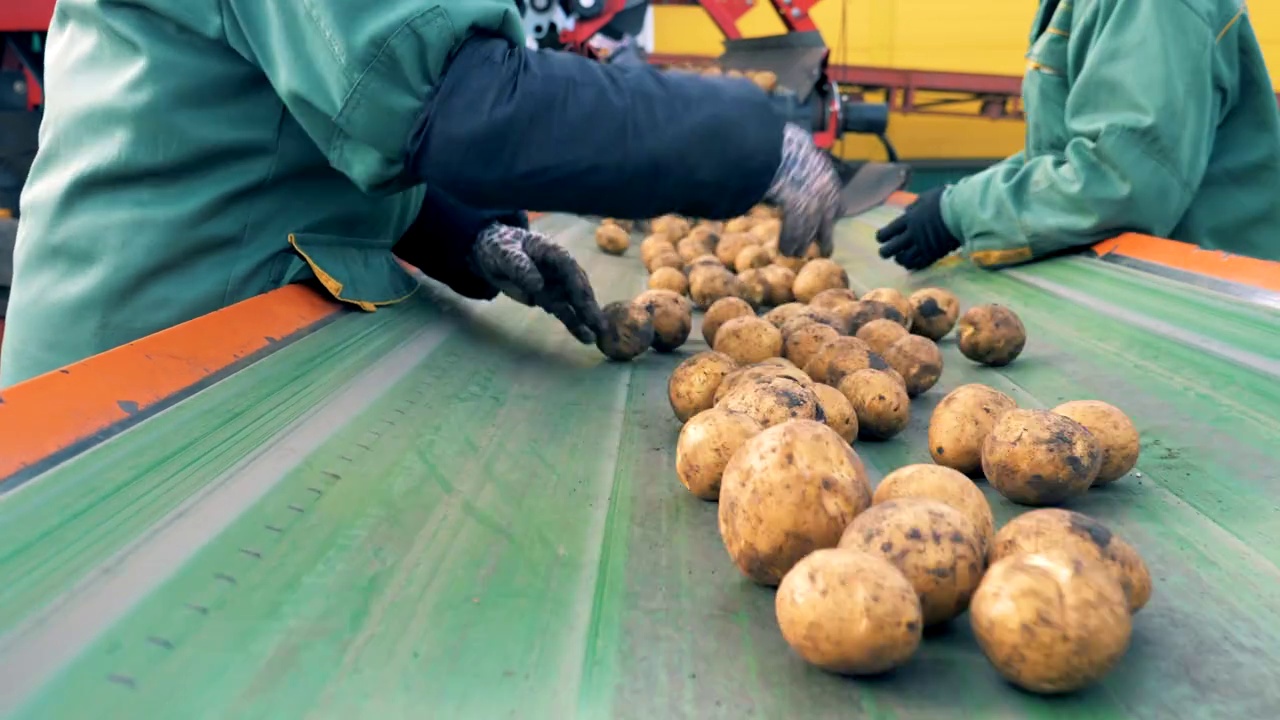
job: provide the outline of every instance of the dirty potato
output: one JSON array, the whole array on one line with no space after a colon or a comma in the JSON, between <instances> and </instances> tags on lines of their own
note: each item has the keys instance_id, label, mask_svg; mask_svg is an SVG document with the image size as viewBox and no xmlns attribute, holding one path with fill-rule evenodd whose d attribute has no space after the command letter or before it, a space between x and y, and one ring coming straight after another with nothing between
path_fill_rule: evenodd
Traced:
<instances>
[{"instance_id":1,"label":"dirty potato","mask_svg":"<svg viewBox=\"0 0 1280 720\"><path fill-rule=\"evenodd\" d=\"M892 288L876 288L866 293L861 300L865 301L880 302L892 306L903 319L903 324L909 330L913 320L913 309L907 298L899 290Z\"/></svg>"},{"instance_id":2,"label":"dirty potato","mask_svg":"<svg viewBox=\"0 0 1280 720\"><path fill-rule=\"evenodd\" d=\"M679 240L676 244L676 251L686 264L701 256L714 253L714 236L707 233L698 233L689 235Z\"/></svg>"},{"instance_id":3,"label":"dirty potato","mask_svg":"<svg viewBox=\"0 0 1280 720\"><path fill-rule=\"evenodd\" d=\"M960 306L959 299L952 293L944 289L935 287L922 289L912 293L907 299L911 307L911 332L924 336L936 342L947 335L955 325L958 319Z\"/></svg>"},{"instance_id":4,"label":"dirty potato","mask_svg":"<svg viewBox=\"0 0 1280 720\"><path fill-rule=\"evenodd\" d=\"M808 306L801 303L790 302L778 305L763 315L763 318L773 324L780 329L789 320L803 313L807 310Z\"/></svg>"},{"instance_id":5,"label":"dirty potato","mask_svg":"<svg viewBox=\"0 0 1280 720\"><path fill-rule=\"evenodd\" d=\"M664 236L673 244L690 233L691 226L688 220L676 215L665 215L652 220L650 226L652 233Z\"/></svg>"},{"instance_id":6,"label":"dirty potato","mask_svg":"<svg viewBox=\"0 0 1280 720\"><path fill-rule=\"evenodd\" d=\"M655 335L652 319L644 307L628 302L618 301L607 305L602 309L606 322L606 330L596 337L596 345L607 358L617 361L628 361L638 356L650 347Z\"/></svg>"},{"instance_id":7,"label":"dirty potato","mask_svg":"<svg viewBox=\"0 0 1280 720\"><path fill-rule=\"evenodd\" d=\"M738 277L724 268L706 265L694 269L690 274L690 296L697 307L706 311L715 301L728 297L740 298L746 293Z\"/></svg>"},{"instance_id":8,"label":"dirty potato","mask_svg":"<svg viewBox=\"0 0 1280 720\"><path fill-rule=\"evenodd\" d=\"M671 352L683 345L688 338L692 328L692 305L685 297L670 290L648 290L637 296L632 302L643 307L650 315L654 332L651 348L658 352Z\"/></svg>"},{"instance_id":9,"label":"dirty potato","mask_svg":"<svg viewBox=\"0 0 1280 720\"><path fill-rule=\"evenodd\" d=\"M716 246L715 255L727 267L735 267L735 262L739 253L749 247L759 247L755 238L746 233L738 233L726 232L720 239Z\"/></svg>"},{"instance_id":10,"label":"dirty potato","mask_svg":"<svg viewBox=\"0 0 1280 720\"><path fill-rule=\"evenodd\" d=\"M778 266L782 267L789 270L793 273L798 274L808 262L808 258L785 256L780 254L774 255L773 263Z\"/></svg>"},{"instance_id":11,"label":"dirty potato","mask_svg":"<svg viewBox=\"0 0 1280 720\"><path fill-rule=\"evenodd\" d=\"M844 395L837 389L825 384L814 384L812 388L818 399L825 418L825 422L845 440L851 444L856 438L858 431L857 418L852 405Z\"/></svg>"},{"instance_id":12,"label":"dirty potato","mask_svg":"<svg viewBox=\"0 0 1280 720\"><path fill-rule=\"evenodd\" d=\"M853 337L841 336L821 346L804 367L806 373L818 382L837 386L844 376L854 371L873 367L873 353L863 341ZM883 359L878 362L883 365Z\"/></svg>"},{"instance_id":13,"label":"dirty potato","mask_svg":"<svg viewBox=\"0 0 1280 720\"><path fill-rule=\"evenodd\" d=\"M968 477L952 469L932 464L912 464L900 468L886 475L875 489L873 496L873 505L893 500L915 497L938 501L957 509L966 517L975 530L980 541L982 556L986 557L994 536L994 522L992 510L984 494Z\"/></svg>"},{"instance_id":14,"label":"dirty potato","mask_svg":"<svg viewBox=\"0 0 1280 720\"><path fill-rule=\"evenodd\" d=\"M737 363L726 355L712 351L706 351L691 356L678 365L669 378L668 387L669 402L675 415L681 422L685 422L698 413L713 407L716 393L725 377L737 368Z\"/></svg>"},{"instance_id":15,"label":"dirty potato","mask_svg":"<svg viewBox=\"0 0 1280 720\"><path fill-rule=\"evenodd\" d=\"M1101 465L1102 455L1099 441L1083 426L1069 418L1047 410L1014 409L1003 414L984 441L982 453L982 468L990 484L1003 496L1016 503L1033 506L1054 505L1084 494L1095 480Z\"/></svg>"},{"instance_id":16,"label":"dirty potato","mask_svg":"<svg viewBox=\"0 0 1280 720\"><path fill-rule=\"evenodd\" d=\"M750 364L782 355L783 343L781 332L769 322L753 315L734 317L723 323L715 334L713 348L728 355L740 364Z\"/></svg>"},{"instance_id":17,"label":"dirty potato","mask_svg":"<svg viewBox=\"0 0 1280 720\"><path fill-rule=\"evenodd\" d=\"M1084 426L1100 443L1103 457L1100 470L1093 486L1106 485L1122 477L1135 467L1140 451L1140 439L1138 431L1126 414L1117 407L1101 401L1082 400L1067 402L1053 408L1053 412L1069 417Z\"/></svg>"},{"instance_id":18,"label":"dirty potato","mask_svg":"<svg viewBox=\"0 0 1280 720\"><path fill-rule=\"evenodd\" d=\"M858 296L854 291L846 287L841 288L832 288L824 290L816 294L809 302L810 307L828 309L833 309L843 304L858 301Z\"/></svg>"},{"instance_id":19,"label":"dirty potato","mask_svg":"<svg viewBox=\"0 0 1280 720\"><path fill-rule=\"evenodd\" d=\"M595 230L595 238L598 248L609 255L623 255L630 245L630 234L625 230L614 223L603 223Z\"/></svg>"},{"instance_id":20,"label":"dirty potato","mask_svg":"<svg viewBox=\"0 0 1280 720\"><path fill-rule=\"evenodd\" d=\"M949 621L964 612L983 575L985 554L978 532L959 510L937 501L923 498L904 498L876 504L856 517L842 535L838 546L881 556L900 570L919 595L925 626L933 625Z\"/></svg>"},{"instance_id":21,"label":"dirty potato","mask_svg":"<svg viewBox=\"0 0 1280 720\"><path fill-rule=\"evenodd\" d=\"M643 263L647 267L654 258L660 254L677 253L677 247L664 235L649 235L642 240L640 246L640 256Z\"/></svg>"},{"instance_id":22,"label":"dirty potato","mask_svg":"<svg viewBox=\"0 0 1280 720\"><path fill-rule=\"evenodd\" d=\"M992 562L1015 555L1058 549L1102 562L1114 575L1124 592L1129 610L1135 613L1144 607L1150 599L1153 588L1151 575L1144 561L1136 549L1096 519L1078 512L1054 508L1045 508L1023 513L1006 524L994 537L990 556Z\"/></svg>"},{"instance_id":23,"label":"dirty potato","mask_svg":"<svg viewBox=\"0 0 1280 720\"><path fill-rule=\"evenodd\" d=\"M814 551L802 559L783 577L775 597L775 613L784 640L804 661L830 672L848 675L872 675L882 673L906 663L918 648L922 637L922 613L917 594L901 572L881 557L846 549L827 548Z\"/></svg>"},{"instance_id":24,"label":"dirty potato","mask_svg":"<svg viewBox=\"0 0 1280 720\"><path fill-rule=\"evenodd\" d=\"M814 420L825 423L825 417L819 400L812 386L786 374L779 374L775 376L738 383L720 400L716 401L716 407L746 414L765 427L772 427L794 419Z\"/></svg>"},{"instance_id":25,"label":"dirty potato","mask_svg":"<svg viewBox=\"0 0 1280 720\"><path fill-rule=\"evenodd\" d=\"M897 435L907 426L910 418L910 402L903 384L885 372L873 369L857 370L843 378L836 388L850 400L858 420L860 438L874 440L885 440Z\"/></svg>"},{"instance_id":26,"label":"dirty potato","mask_svg":"<svg viewBox=\"0 0 1280 720\"><path fill-rule=\"evenodd\" d=\"M760 274L766 285L766 304L777 306L782 306L794 302L793 286L797 277L794 271L776 263L760 268Z\"/></svg>"},{"instance_id":27,"label":"dirty potato","mask_svg":"<svg viewBox=\"0 0 1280 720\"><path fill-rule=\"evenodd\" d=\"M740 273L746 270L763 268L771 263L767 251L762 246L753 244L743 248L735 257L733 267Z\"/></svg>"},{"instance_id":28,"label":"dirty potato","mask_svg":"<svg viewBox=\"0 0 1280 720\"><path fill-rule=\"evenodd\" d=\"M1019 317L1007 307L996 304L986 304L970 308L959 320L958 344L962 354L969 359L985 365L998 367L1007 365L1017 358L1024 349L1026 341L1026 330Z\"/></svg>"},{"instance_id":29,"label":"dirty potato","mask_svg":"<svg viewBox=\"0 0 1280 720\"><path fill-rule=\"evenodd\" d=\"M1016 403L1011 397L988 386L979 384L965 384L947 394L937 405L931 417L928 430L929 449L933 461L939 465L951 468L969 476L982 475L982 446L998 419L1005 413L1016 408Z\"/></svg>"},{"instance_id":30,"label":"dirty potato","mask_svg":"<svg viewBox=\"0 0 1280 720\"><path fill-rule=\"evenodd\" d=\"M874 351L884 356L889 347L899 340L907 336L908 332L901 324L887 319L876 319L867 323L858 329L855 336L866 343Z\"/></svg>"},{"instance_id":31,"label":"dirty potato","mask_svg":"<svg viewBox=\"0 0 1280 720\"><path fill-rule=\"evenodd\" d=\"M719 408L712 408L696 414L681 428L676 449L676 470L681 483L696 497L706 500L718 500L722 474L730 458L743 443L763 430L762 426L749 416Z\"/></svg>"},{"instance_id":32,"label":"dirty potato","mask_svg":"<svg viewBox=\"0 0 1280 720\"><path fill-rule=\"evenodd\" d=\"M1083 556L1056 550L1039 553L1026 553L1004 558L991 566L971 601L970 622L982 652L1004 678L1027 691L1044 694L1068 693L1092 684L1113 669L1127 651L1132 631L1132 618L1126 607L1124 595L1115 579L1100 563Z\"/></svg>"},{"instance_id":33,"label":"dirty potato","mask_svg":"<svg viewBox=\"0 0 1280 720\"><path fill-rule=\"evenodd\" d=\"M748 302L738 297L726 297L715 301L707 308L702 321L702 330L703 336L709 346L713 346L716 333L723 324L731 319L739 317L755 317L754 310Z\"/></svg>"},{"instance_id":34,"label":"dirty potato","mask_svg":"<svg viewBox=\"0 0 1280 720\"><path fill-rule=\"evenodd\" d=\"M668 290L682 296L687 295L689 284L685 274L677 269L669 267L662 267L649 276L648 287L653 290Z\"/></svg>"},{"instance_id":35,"label":"dirty potato","mask_svg":"<svg viewBox=\"0 0 1280 720\"><path fill-rule=\"evenodd\" d=\"M784 357L792 361L796 366L801 368L805 367L823 346L840 337L839 333L830 326L815 322L810 322L788 332L784 332Z\"/></svg>"},{"instance_id":36,"label":"dirty potato","mask_svg":"<svg viewBox=\"0 0 1280 720\"><path fill-rule=\"evenodd\" d=\"M684 264L679 255L673 250L665 250L653 256L645 263L647 271L651 274L661 268L667 267L679 270L683 268Z\"/></svg>"},{"instance_id":37,"label":"dirty potato","mask_svg":"<svg viewBox=\"0 0 1280 720\"><path fill-rule=\"evenodd\" d=\"M769 360L742 367L738 367L724 377L713 398L713 403L717 405L730 393L741 385L758 380L779 377L791 378L802 386L811 389L816 385L804 372L793 365L776 362L782 358L770 358Z\"/></svg>"},{"instance_id":38,"label":"dirty potato","mask_svg":"<svg viewBox=\"0 0 1280 720\"><path fill-rule=\"evenodd\" d=\"M743 298L754 307L764 306L768 297L768 287L759 269L747 269L737 274L743 290Z\"/></svg>"},{"instance_id":39,"label":"dirty potato","mask_svg":"<svg viewBox=\"0 0 1280 720\"><path fill-rule=\"evenodd\" d=\"M726 222L723 229L723 234L737 233L735 234L747 233L757 223L759 219L751 216L741 216L731 219Z\"/></svg>"},{"instance_id":40,"label":"dirty potato","mask_svg":"<svg viewBox=\"0 0 1280 720\"><path fill-rule=\"evenodd\" d=\"M807 303L816 297L820 292L830 289L847 288L849 284L847 273L840 265L833 261L825 258L818 258L806 263L797 273L792 289L794 295L797 301Z\"/></svg>"},{"instance_id":41,"label":"dirty potato","mask_svg":"<svg viewBox=\"0 0 1280 720\"><path fill-rule=\"evenodd\" d=\"M763 244L773 244L778 242L781 228L781 220L776 218L768 218L760 221L747 232Z\"/></svg>"},{"instance_id":42,"label":"dirty potato","mask_svg":"<svg viewBox=\"0 0 1280 720\"><path fill-rule=\"evenodd\" d=\"M866 299L855 302L841 304L835 310L845 317L850 327L849 334L855 334L864 326L876 319L887 319L896 322L906 328L909 321L893 306L879 301Z\"/></svg>"},{"instance_id":43,"label":"dirty potato","mask_svg":"<svg viewBox=\"0 0 1280 720\"><path fill-rule=\"evenodd\" d=\"M941 352L933 341L918 335L907 335L894 343L883 355L885 361L905 379L908 397L915 397L927 391L937 383L943 371L943 360Z\"/></svg>"},{"instance_id":44,"label":"dirty potato","mask_svg":"<svg viewBox=\"0 0 1280 720\"><path fill-rule=\"evenodd\" d=\"M767 429L747 441L731 458L722 478L718 519L720 533L730 557L745 575L761 585L775 586L798 561L813 551L836 546L845 527L870 504L871 493L865 467L850 445L820 421L794 420Z\"/></svg>"}]
</instances>

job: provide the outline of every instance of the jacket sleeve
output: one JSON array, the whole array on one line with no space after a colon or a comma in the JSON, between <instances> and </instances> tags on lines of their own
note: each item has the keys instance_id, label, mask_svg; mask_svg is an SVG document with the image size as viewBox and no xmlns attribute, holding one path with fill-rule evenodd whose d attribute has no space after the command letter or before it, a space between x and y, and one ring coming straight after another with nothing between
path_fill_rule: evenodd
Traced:
<instances>
[{"instance_id":1,"label":"jacket sleeve","mask_svg":"<svg viewBox=\"0 0 1280 720\"><path fill-rule=\"evenodd\" d=\"M1063 150L1031 155L1022 162L1005 162L949 187L943 198L943 218L976 264L993 267L1018 263L1073 247L1089 245L1128 230L1168 237L1188 208L1206 170L1222 101L1214 79L1215 31L1183 2L1156 0L1078 0L1068 39L1067 77L1048 77L1045 82L1064 82L1067 140ZM1037 123L1032 105L1027 122Z\"/></svg>"},{"instance_id":2,"label":"jacket sleeve","mask_svg":"<svg viewBox=\"0 0 1280 720\"><path fill-rule=\"evenodd\" d=\"M230 46L262 70L285 106L334 166L365 192L384 194L398 191L421 181L406 171L412 136L453 52L470 36L478 31L522 42L523 33L514 2L508 0L261 0L222 0L225 30Z\"/></svg>"}]
</instances>

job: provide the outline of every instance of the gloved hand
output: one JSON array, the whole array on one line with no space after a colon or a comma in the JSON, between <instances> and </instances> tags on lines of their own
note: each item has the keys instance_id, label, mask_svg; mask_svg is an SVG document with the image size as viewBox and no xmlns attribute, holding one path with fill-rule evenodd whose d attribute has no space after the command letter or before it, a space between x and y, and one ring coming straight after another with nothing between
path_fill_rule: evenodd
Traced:
<instances>
[{"instance_id":1,"label":"gloved hand","mask_svg":"<svg viewBox=\"0 0 1280 720\"><path fill-rule=\"evenodd\" d=\"M779 207L784 213L778 248L781 254L793 257L802 255L812 242L817 241L822 256L829 256L833 249L833 227L839 212L841 182L832 161L814 144L810 134L798 126L788 122L784 129L781 163L765 197L766 201Z\"/></svg>"},{"instance_id":2,"label":"gloved hand","mask_svg":"<svg viewBox=\"0 0 1280 720\"><path fill-rule=\"evenodd\" d=\"M596 336L604 331L606 322L596 300L588 277L569 252L546 236L535 231L495 223L482 230L473 247L470 261L479 273L502 292L522 304L539 307L556 317L583 344L593 344Z\"/></svg>"},{"instance_id":3,"label":"gloved hand","mask_svg":"<svg viewBox=\"0 0 1280 720\"><path fill-rule=\"evenodd\" d=\"M943 219L941 208L943 188L936 188L920 194L915 202L907 208L903 214L877 232L876 239L881 245L879 253L882 258L891 258L904 267L913 271L926 268L960 247L961 243L949 230Z\"/></svg>"}]
</instances>

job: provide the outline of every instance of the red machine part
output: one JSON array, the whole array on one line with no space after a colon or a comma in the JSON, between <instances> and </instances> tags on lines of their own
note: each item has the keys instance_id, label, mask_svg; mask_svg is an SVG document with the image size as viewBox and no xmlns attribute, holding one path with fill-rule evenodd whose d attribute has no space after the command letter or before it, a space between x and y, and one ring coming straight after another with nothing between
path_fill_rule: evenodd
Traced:
<instances>
[{"instance_id":1,"label":"red machine part","mask_svg":"<svg viewBox=\"0 0 1280 720\"><path fill-rule=\"evenodd\" d=\"M54 11L55 0L8 0L0 5L0 69L13 70L22 67L16 54L9 50L3 42L3 35L7 33L46 33ZM34 109L42 105L43 99L40 83L24 68L26 76L29 109Z\"/></svg>"},{"instance_id":2,"label":"red machine part","mask_svg":"<svg viewBox=\"0 0 1280 720\"><path fill-rule=\"evenodd\" d=\"M573 29L560 31L560 41L568 51L587 55L593 55L587 43L594 36L598 33L619 13L625 8L625 0L606 0L605 8L597 17L585 20L579 20Z\"/></svg>"}]
</instances>

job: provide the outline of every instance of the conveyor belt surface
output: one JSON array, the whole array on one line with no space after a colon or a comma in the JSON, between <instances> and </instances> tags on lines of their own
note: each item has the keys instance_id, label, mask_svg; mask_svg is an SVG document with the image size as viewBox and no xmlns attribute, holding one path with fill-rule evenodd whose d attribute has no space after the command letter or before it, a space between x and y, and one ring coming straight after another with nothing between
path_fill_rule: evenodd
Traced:
<instances>
[{"instance_id":1,"label":"conveyor belt surface","mask_svg":"<svg viewBox=\"0 0 1280 720\"><path fill-rule=\"evenodd\" d=\"M1011 689L983 660L964 619L926 642L910 665L886 678L853 682L806 667L784 645L773 618L773 594L742 579L718 540L714 505L690 497L673 474L677 424L666 402L666 377L681 358L706 348L697 329L680 353L613 365L574 341L550 318L510 302L470 305L431 288L414 300L370 314L349 313L35 478L0 485L0 716L19 718L743 718L1151 718L1267 718L1280 703L1280 311L1093 258L1064 258L995 274L955 264L912 278L876 257L871 232L896 212L885 207L841 225L838 254L857 290L942 284L966 303L1001 302L1020 312L1030 335L1025 355L1006 369L983 368L964 360L948 338L942 382L913 403L911 427L892 442L856 444L874 479L903 464L929 460L924 438L931 407L950 389L970 381L991 384L1032 408L1079 398L1107 399L1130 413L1144 437L1138 472L1071 505L1103 520L1141 549L1155 577L1155 597L1136 618L1133 645L1121 666L1098 686L1069 698L1043 699ZM629 297L645 287L641 262L597 253L585 220L554 215L538 221L583 259L604 301ZM983 484L1001 523L1017 511Z\"/></svg>"}]
</instances>

